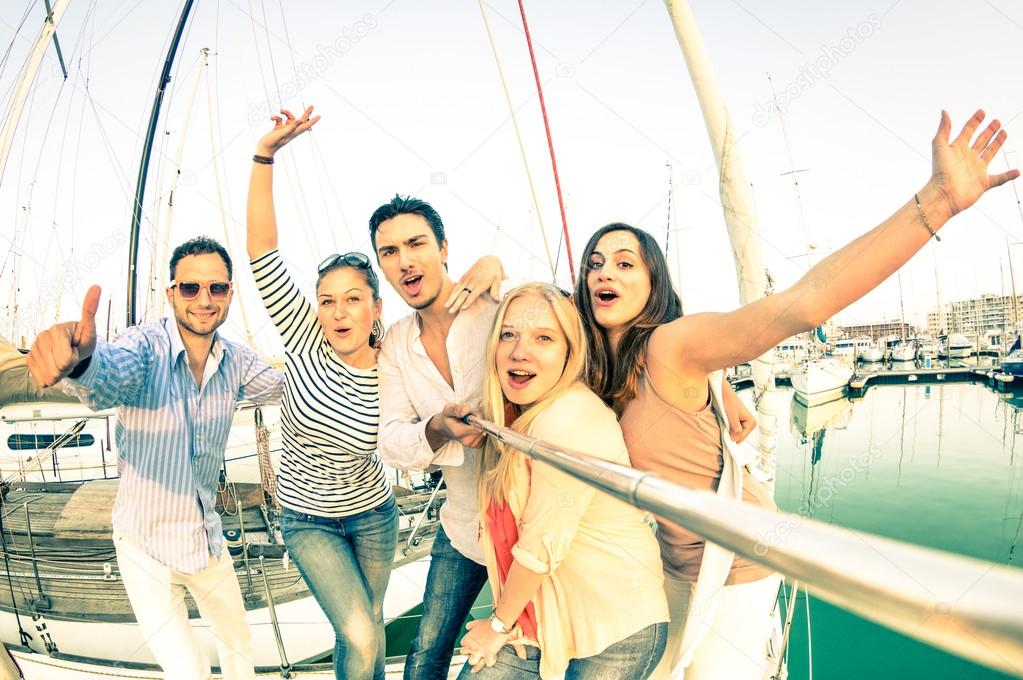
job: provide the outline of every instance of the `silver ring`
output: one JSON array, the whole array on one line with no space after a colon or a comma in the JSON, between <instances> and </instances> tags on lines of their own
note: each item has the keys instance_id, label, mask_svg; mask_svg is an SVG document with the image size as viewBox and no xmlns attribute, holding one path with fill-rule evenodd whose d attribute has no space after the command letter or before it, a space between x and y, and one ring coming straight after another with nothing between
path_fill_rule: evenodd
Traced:
<instances>
[{"instance_id":1,"label":"silver ring","mask_svg":"<svg viewBox=\"0 0 1023 680\"><path fill-rule=\"evenodd\" d=\"M466 292L471 294L472 290L470 288L464 287L463 287L462 291Z\"/></svg>"}]
</instances>

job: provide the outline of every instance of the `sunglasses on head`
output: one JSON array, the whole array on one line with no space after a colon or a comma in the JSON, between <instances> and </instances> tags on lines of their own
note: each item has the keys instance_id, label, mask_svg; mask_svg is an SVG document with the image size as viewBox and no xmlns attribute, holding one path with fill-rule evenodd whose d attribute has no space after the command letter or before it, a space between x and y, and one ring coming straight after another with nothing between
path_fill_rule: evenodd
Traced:
<instances>
[{"instance_id":1,"label":"sunglasses on head","mask_svg":"<svg viewBox=\"0 0 1023 680\"><path fill-rule=\"evenodd\" d=\"M226 299L232 288L232 282L221 282L216 281L203 284L196 282L172 282L171 287L177 289L180 296L186 300L190 300L195 299L204 288L208 290L210 298L214 300L222 300Z\"/></svg>"},{"instance_id":2,"label":"sunglasses on head","mask_svg":"<svg viewBox=\"0 0 1023 680\"><path fill-rule=\"evenodd\" d=\"M322 274L326 271L337 266L347 266L365 269L375 280L376 276L371 266L371 262L365 254L358 252L351 252L343 254L333 254L324 259L317 267L317 273Z\"/></svg>"}]
</instances>

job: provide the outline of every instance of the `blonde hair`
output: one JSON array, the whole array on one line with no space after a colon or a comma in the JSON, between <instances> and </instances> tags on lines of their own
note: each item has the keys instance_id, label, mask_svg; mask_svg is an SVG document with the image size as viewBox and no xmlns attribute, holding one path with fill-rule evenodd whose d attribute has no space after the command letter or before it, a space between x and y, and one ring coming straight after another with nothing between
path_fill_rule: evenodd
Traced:
<instances>
[{"instance_id":1,"label":"blonde hair","mask_svg":"<svg viewBox=\"0 0 1023 680\"><path fill-rule=\"evenodd\" d=\"M487 345L482 400L483 417L501 427L505 427L505 407L507 402L502 390L496 363L496 355L507 310L514 300L525 297L535 297L537 306L534 314L527 314L526 323L531 323L541 311L551 310L565 336L568 349L564 369L556 384L518 417L511 426L514 431L524 433L538 416L554 401L582 378L586 364L587 349L585 331L580 317L571 298L556 286L544 283L529 283L517 287L507 293L497 311ZM512 482L513 465L522 454L516 450L499 444L488 436L479 461L479 498L481 514L485 514L492 501L505 502Z\"/></svg>"}]
</instances>

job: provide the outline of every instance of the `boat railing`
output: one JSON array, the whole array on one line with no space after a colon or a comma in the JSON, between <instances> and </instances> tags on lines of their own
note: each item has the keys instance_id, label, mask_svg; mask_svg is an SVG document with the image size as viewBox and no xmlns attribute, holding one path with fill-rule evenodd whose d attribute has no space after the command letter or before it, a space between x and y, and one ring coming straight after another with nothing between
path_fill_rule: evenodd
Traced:
<instances>
[{"instance_id":1,"label":"boat railing","mask_svg":"<svg viewBox=\"0 0 1023 680\"><path fill-rule=\"evenodd\" d=\"M550 444L470 415L464 420L505 444L590 484L626 502L677 523L727 549L769 567L800 583L811 593L857 615L964 658L1022 678L1023 674L1023 571L820 522L801 515L769 511L676 484L654 475Z\"/></svg>"}]
</instances>

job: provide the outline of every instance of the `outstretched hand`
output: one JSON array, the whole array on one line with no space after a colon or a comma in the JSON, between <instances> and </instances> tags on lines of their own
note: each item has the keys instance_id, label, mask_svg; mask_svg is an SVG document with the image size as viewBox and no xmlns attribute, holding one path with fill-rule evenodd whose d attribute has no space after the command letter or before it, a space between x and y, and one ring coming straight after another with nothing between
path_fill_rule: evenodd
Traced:
<instances>
[{"instance_id":1,"label":"outstretched hand","mask_svg":"<svg viewBox=\"0 0 1023 680\"><path fill-rule=\"evenodd\" d=\"M76 322L66 322L55 325L39 334L31 346L27 361L27 366L32 376L41 388L50 387L69 375L79 363L92 355L96 345L96 333L95 316L98 308L101 290L98 286L92 286L88 291L83 302L81 319Z\"/></svg>"},{"instance_id":2,"label":"outstretched hand","mask_svg":"<svg viewBox=\"0 0 1023 680\"><path fill-rule=\"evenodd\" d=\"M1007 133L996 118L972 141L975 133L984 120L986 114L979 109L964 126L956 138L950 142L951 122L948 112L942 111L940 124L932 143L932 176L930 181L947 202L950 217L973 205L987 190L1001 185L1019 176L1019 170L1015 169L993 175L988 174L988 166L1007 138Z\"/></svg>"},{"instance_id":3,"label":"outstretched hand","mask_svg":"<svg viewBox=\"0 0 1023 680\"><path fill-rule=\"evenodd\" d=\"M257 147L258 154L272 157L278 150L297 137L308 130L320 120L320 116L311 117L314 107L309 105L303 113L301 117L297 118L289 110L281 109L281 116L272 116L271 118L274 122L274 128L259 140Z\"/></svg>"}]
</instances>

